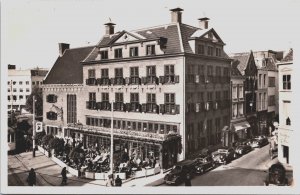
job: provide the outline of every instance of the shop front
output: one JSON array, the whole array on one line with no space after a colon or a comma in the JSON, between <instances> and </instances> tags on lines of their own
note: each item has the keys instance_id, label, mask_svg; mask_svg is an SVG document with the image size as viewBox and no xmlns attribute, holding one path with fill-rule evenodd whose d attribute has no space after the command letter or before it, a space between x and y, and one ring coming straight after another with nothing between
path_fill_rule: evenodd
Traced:
<instances>
[{"instance_id":1,"label":"shop front","mask_svg":"<svg viewBox=\"0 0 300 195\"><path fill-rule=\"evenodd\" d=\"M249 127L250 129L250 124L246 121L242 121L244 122L240 122L233 124L234 130L236 134L238 139L245 139L247 138L247 134Z\"/></svg>"},{"instance_id":2,"label":"shop front","mask_svg":"<svg viewBox=\"0 0 300 195\"><path fill-rule=\"evenodd\" d=\"M263 110L265 111L260 111L257 113L258 125L258 135L267 135L268 131L267 133L267 110Z\"/></svg>"}]
</instances>

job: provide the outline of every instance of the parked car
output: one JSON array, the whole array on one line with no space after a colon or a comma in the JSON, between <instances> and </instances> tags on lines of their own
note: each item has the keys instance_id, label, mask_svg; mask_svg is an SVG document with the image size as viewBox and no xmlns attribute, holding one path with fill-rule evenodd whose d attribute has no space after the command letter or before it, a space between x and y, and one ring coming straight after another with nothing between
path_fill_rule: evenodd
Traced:
<instances>
[{"instance_id":1,"label":"parked car","mask_svg":"<svg viewBox=\"0 0 300 195\"><path fill-rule=\"evenodd\" d=\"M223 147L212 153L212 157L215 163L220 164L226 164L230 162L235 159L236 155L234 149L232 148L227 147Z\"/></svg>"},{"instance_id":2,"label":"parked car","mask_svg":"<svg viewBox=\"0 0 300 195\"><path fill-rule=\"evenodd\" d=\"M215 167L215 163L211 155L201 155L197 158L196 159L195 170L197 174L202 174L207 171Z\"/></svg>"},{"instance_id":3,"label":"parked car","mask_svg":"<svg viewBox=\"0 0 300 195\"><path fill-rule=\"evenodd\" d=\"M282 164L278 163L272 165L271 166L268 170L268 173L264 182L264 185L268 186L273 185L281 186L288 185L288 179L286 177L286 171Z\"/></svg>"},{"instance_id":4,"label":"parked car","mask_svg":"<svg viewBox=\"0 0 300 195\"><path fill-rule=\"evenodd\" d=\"M262 147L268 144L269 142L267 137L263 136L256 136L258 137L254 137L251 141L250 145L253 149L254 148Z\"/></svg>"},{"instance_id":5,"label":"parked car","mask_svg":"<svg viewBox=\"0 0 300 195\"><path fill-rule=\"evenodd\" d=\"M164 180L166 184L177 185L178 185L183 182L187 174L190 174L191 178L194 175L195 171L195 165L196 161L194 160L187 160L179 162L172 168L172 169L169 173L165 175Z\"/></svg>"},{"instance_id":6,"label":"parked car","mask_svg":"<svg viewBox=\"0 0 300 195\"><path fill-rule=\"evenodd\" d=\"M235 153L238 155L243 155L253 150L252 149L252 148L249 144L248 146L245 142L245 144L242 144L236 147L235 149Z\"/></svg>"}]
</instances>

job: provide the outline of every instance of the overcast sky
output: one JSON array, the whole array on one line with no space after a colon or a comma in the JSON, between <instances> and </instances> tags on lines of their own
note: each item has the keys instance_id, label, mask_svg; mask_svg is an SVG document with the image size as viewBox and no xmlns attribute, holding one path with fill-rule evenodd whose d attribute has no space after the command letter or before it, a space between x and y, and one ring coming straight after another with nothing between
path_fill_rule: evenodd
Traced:
<instances>
[{"instance_id":1,"label":"overcast sky","mask_svg":"<svg viewBox=\"0 0 300 195\"><path fill-rule=\"evenodd\" d=\"M198 26L198 18L205 16L211 18L209 26L214 28L226 44L225 49L227 53L273 49L274 50L286 50L293 46L293 38L300 35L300 30L294 26L298 23L299 7L300 1L294 0L221 0L192 0L149 0L145 1L129 0L121 1L111 0L62 0L58 1L42 0L6 1L2 2L1 22L2 28L2 61L1 66L5 67L9 64L15 64L23 69L37 66L51 68L58 56L58 42L70 43L71 47L79 47L96 44L104 33L104 24L111 18L116 25L115 31L132 30L170 23L171 19L169 9L177 7L183 8L183 23Z\"/></svg>"}]
</instances>

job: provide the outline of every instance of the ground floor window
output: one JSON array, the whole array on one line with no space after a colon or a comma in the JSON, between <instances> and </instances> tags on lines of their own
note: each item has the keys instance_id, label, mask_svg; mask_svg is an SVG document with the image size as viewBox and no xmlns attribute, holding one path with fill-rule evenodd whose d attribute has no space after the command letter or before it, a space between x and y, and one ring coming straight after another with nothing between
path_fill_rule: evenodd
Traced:
<instances>
[{"instance_id":1,"label":"ground floor window","mask_svg":"<svg viewBox=\"0 0 300 195\"><path fill-rule=\"evenodd\" d=\"M58 135L59 131L58 133L58 128L56 127L51 126L47 126L46 130L47 134L52 134L53 136Z\"/></svg>"}]
</instances>

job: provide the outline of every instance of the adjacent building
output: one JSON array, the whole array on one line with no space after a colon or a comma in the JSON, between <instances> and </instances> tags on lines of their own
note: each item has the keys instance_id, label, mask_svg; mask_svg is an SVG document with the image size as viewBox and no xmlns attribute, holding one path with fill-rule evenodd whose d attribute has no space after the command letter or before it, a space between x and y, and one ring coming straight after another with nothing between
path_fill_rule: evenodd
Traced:
<instances>
[{"instance_id":1,"label":"adjacent building","mask_svg":"<svg viewBox=\"0 0 300 195\"><path fill-rule=\"evenodd\" d=\"M244 124L239 127L235 127L238 129L243 130L247 133L246 134L240 133L240 136L246 137L248 138L258 134L258 129L257 108L257 104L260 102L257 102L257 74L258 70L256 66L254 57L252 51L250 52L230 54L230 57L234 60L232 64L233 67L237 67L239 73L243 76L245 80L243 88L244 90L244 111L247 122L243 122ZM237 80L233 77L233 81L240 83L242 81L234 81ZM232 106L236 106L237 102L233 102ZM241 101L240 105L243 102ZM243 99L238 99L241 100Z\"/></svg>"},{"instance_id":2,"label":"adjacent building","mask_svg":"<svg viewBox=\"0 0 300 195\"><path fill-rule=\"evenodd\" d=\"M8 98L7 96L8 104L8 109L19 110L23 110L21 109L25 107L27 98L28 98L32 91L32 90L35 86L39 87L42 83L42 82L48 71L47 69L41 68L37 68L25 70L18 70L16 69L16 65L8 65L8 73L7 90Z\"/></svg>"},{"instance_id":3,"label":"adjacent building","mask_svg":"<svg viewBox=\"0 0 300 195\"><path fill-rule=\"evenodd\" d=\"M293 70L293 50L291 49L287 54L281 61L277 63L279 75L278 77L279 83L279 117L278 140L278 158L280 162L294 165L295 160L294 158L296 155L290 153L294 150L290 150L291 142L293 135L293 125L295 121L293 121L294 118L292 114L293 113L292 102L292 93L293 89L291 84L292 84L294 79Z\"/></svg>"},{"instance_id":4,"label":"adjacent building","mask_svg":"<svg viewBox=\"0 0 300 195\"><path fill-rule=\"evenodd\" d=\"M130 31L114 32L115 23L110 22L105 24L106 29L105 34L96 46L70 49L68 44L60 44L60 55L44 81L43 92L44 119L46 132L72 140L81 140L85 148L95 144L106 147L110 147L110 132L112 126L114 134L114 149L116 153L126 150L132 155L137 155L144 159L151 156L156 157L164 169L170 168L179 160L183 160L205 147L221 143L223 127L230 125L230 73L231 60L224 51L225 44L215 30L208 26L209 18L200 18L198 28L182 23L182 8L171 9L171 23L159 26Z\"/></svg>"}]
</instances>

